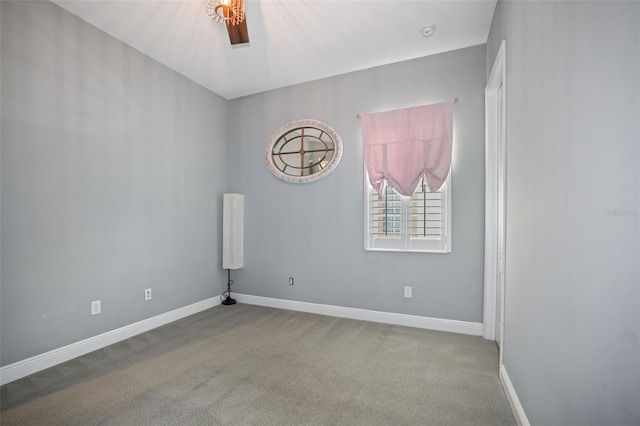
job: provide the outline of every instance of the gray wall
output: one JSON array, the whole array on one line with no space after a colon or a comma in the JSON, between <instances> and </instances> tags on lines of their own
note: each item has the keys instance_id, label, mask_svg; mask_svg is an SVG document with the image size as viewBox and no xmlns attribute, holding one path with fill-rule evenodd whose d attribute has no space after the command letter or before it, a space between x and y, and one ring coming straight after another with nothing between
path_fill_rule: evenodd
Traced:
<instances>
[{"instance_id":1,"label":"gray wall","mask_svg":"<svg viewBox=\"0 0 640 426\"><path fill-rule=\"evenodd\" d=\"M234 272L234 290L240 293L309 302L476 322L482 322L484 202L484 122L485 46L482 45L420 59L384 66L267 92L231 101L230 116L239 118L230 123L230 191L245 193L245 267ZM454 126L452 254L369 252L364 251L364 170L359 121L355 114L380 111L450 100L457 97L461 100L454 108ZM340 134L344 143L343 158L337 169L324 179L308 184L289 184L275 178L265 166L265 148L270 137L279 127L294 119L313 118L326 122ZM403 286L413 286L413 299L403 299ZM288 277L295 277L295 286L288 286Z\"/></svg>"},{"instance_id":2,"label":"gray wall","mask_svg":"<svg viewBox=\"0 0 640 426\"><path fill-rule=\"evenodd\" d=\"M1 361L3 365L220 294L226 279L220 260L221 193L228 187L226 101L48 2L1 2L1 86L2 94L1 161ZM102 300L102 314L90 317L90 300ZM143 302L143 288L153 288L153 301Z\"/></svg>"},{"instance_id":3,"label":"gray wall","mask_svg":"<svg viewBox=\"0 0 640 426\"><path fill-rule=\"evenodd\" d=\"M507 240L505 366L532 425L609 425L640 424L640 272L639 233L640 107L640 2L505 2L499 2L487 46L489 67L493 62L502 38L507 40ZM624 217L608 217L607 210L632 210Z\"/></svg>"}]
</instances>

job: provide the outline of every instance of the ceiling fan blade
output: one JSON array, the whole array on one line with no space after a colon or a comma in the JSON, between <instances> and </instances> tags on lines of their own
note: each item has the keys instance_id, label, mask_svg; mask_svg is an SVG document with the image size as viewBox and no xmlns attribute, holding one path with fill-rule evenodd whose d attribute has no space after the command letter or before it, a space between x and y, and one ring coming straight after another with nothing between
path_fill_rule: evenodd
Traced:
<instances>
[{"instance_id":1,"label":"ceiling fan blade","mask_svg":"<svg viewBox=\"0 0 640 426\"><path fill-rule=\"evenodd\" d=\"M226 21L226 25L230 40L231 45L243 44L249 42L249 37L247 25L245 17L239 24L234 25Z\"/></svg>"}]
</instances>

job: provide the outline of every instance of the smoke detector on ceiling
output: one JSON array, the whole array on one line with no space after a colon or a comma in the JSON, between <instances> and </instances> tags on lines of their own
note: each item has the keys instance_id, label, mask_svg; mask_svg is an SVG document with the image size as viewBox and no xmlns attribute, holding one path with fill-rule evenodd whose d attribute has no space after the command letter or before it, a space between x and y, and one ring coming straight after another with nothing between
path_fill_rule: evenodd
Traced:
<instances>
[{"instance_id":1,"label":"smoke detector on ceiling","mask_svg":"<svg viewBox=\"0 0 640 426\"><path fill-rule=\"evenodd\" d=\"M423 37L428 37L432 36L435 31L436 27L433 25L428 25L421 30Z\"/></svg>"}]
</instances>

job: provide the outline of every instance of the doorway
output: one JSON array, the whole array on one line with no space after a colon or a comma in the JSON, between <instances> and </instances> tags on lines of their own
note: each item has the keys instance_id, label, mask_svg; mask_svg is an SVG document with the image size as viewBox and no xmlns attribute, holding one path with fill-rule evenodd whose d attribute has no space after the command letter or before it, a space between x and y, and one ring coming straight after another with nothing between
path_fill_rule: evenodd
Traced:
<instances>
[{"instance_id":1,"label":"doorway","mask_svg":"<svg viewBox=\"0 0 640 426\"><path fill-rule=\"evenodd\" d=\"M490 340L495 340L499 347L501 365L503 361L505 317L504 313L506 284L506 142L506 75L505 44L503 40L497 55L485 89L486 144L485 149L485 262L483 328L483 337Z\"/></svg>"}]
</instances>

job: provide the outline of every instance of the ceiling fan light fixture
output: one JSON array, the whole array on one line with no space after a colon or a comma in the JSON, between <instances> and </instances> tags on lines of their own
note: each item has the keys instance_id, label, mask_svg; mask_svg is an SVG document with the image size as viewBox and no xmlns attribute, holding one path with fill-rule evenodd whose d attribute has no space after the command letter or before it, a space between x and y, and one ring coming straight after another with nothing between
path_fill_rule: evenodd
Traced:
<instances>
[{"instance_id":1,"label":"ceiling fan light fixture","mask_svg":"<svg viewBox=\"0 0 640 426\"><path fill-rule=\"evenodd\" d=\"M206 12L214 21L222 23L222 22L233 25L237 25L244 21L245 15L244 0L204 0Z\"/></svg>"}]
</instances>

